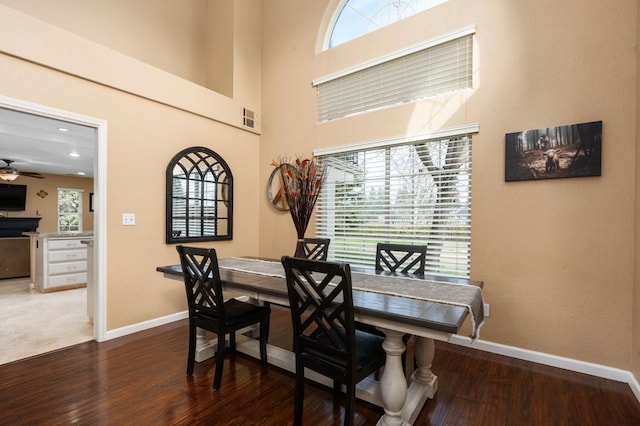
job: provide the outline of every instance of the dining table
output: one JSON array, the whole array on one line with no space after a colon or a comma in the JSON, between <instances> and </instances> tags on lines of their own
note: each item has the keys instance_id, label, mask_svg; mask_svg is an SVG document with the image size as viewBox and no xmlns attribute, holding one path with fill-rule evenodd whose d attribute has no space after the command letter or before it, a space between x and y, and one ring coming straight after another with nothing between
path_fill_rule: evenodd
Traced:
<instances>
[{"instance_id":1,"label":"dining table","mask_svg":"<svg viewBox=\"0 0 640 426\"><path fill-rule=\"evenodd\" d=\"M438 378L431 369L435 353L435 340L448 342L452 336L461 332L465 321L470 320L470 337L475 340L484 321L483 282L465 279L436 276L418 276L409 274L377 272L371 269L353 267L352 272L354 315L356 321L376 328L385 334L383 346L386 353L385 367L379 380L372 376L359 383L356 394L358 398L382 407L385 411L377 424L383 426L412 425L427 400L434 397L438 388ZM218 259L221 279L226 296L250 298L258 303L271 303L286 307L289 303L284 268L279 261L248 257L231 257ZM294 352L268 344L268 363L289 371L295 372ZM415 336L414 353L417 368L407 381L401 359L406 347L403 338L406 334ZM196 362L214 356L216 341L208 341L203 330L198 333ZM250 337L238 336L236 340L236 350L259 359L258 341ZM181 264L156 267L165 277L183 281ZM304 376L331 387L333 383L320 375L309 372Z\"/></svg>"}]
</instances>

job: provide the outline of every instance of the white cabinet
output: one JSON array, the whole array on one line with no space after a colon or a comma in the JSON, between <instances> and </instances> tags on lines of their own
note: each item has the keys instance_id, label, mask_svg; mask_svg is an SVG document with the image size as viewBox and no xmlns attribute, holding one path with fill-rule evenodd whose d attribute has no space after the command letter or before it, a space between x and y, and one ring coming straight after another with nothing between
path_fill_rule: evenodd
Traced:
<instances>
[{"instance_id":1,"label":"white cabinet","mask_svg":"<svg viewBox=\"0 0 640 426\"><path fill-rule=\"evenodd\" d=\"M42 234L37 236L35 249L36 257L36 270L35 283L38 290L42 292L54 291L86 286L87 280L87 245L80 242L90 240L91 236L84 234L80 236L70 236L63 234Z\"/></svg>"}]
</instances>

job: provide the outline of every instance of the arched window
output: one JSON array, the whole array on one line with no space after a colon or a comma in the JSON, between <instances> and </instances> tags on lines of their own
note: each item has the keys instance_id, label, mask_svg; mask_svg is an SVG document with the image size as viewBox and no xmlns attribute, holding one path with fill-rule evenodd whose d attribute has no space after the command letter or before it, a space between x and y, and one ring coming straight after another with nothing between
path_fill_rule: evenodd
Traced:
<instances>
[{"instance_id":1,"label":"arched window","mask_svg":"<svg viewBox=\"0 0 640 426\"><path fill-rule=\"evenodd\" d=\"M411 16L436 6L448 0L345 0L331 30L331 36L327 48L331 48L393 23Z\"/></svg>"},{"instance_id":2,"label":"arched window","mask_svg":"<svg viewBox=\"0 0 640 426\"><path fill-rule=\"evenodd\" d=\"M201 241L228 240L232 239L233 185L233 180L231 172L225 161L216 152L204 147L192 147L179 152L171 161L167 167L166 174L166 243L175 243Z\"/></svg>"}]
</instances>

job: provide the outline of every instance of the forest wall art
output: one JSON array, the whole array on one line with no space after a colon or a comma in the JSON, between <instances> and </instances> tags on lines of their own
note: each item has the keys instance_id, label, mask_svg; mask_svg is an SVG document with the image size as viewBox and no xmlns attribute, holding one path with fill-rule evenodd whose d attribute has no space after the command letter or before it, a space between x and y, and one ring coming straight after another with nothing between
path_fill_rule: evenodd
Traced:
<instances>
[{"instance_id":1,"label":"forest wall art","mask_svg":"<svg viewBox=\"0 0 640 426\"><path fill-rule=\"evenodd\" d=\"M505 181L511 181L562 178L568 177L601 176L602 121L591 122L516 132L506 134Z\"/></svg>"}]
</instances>

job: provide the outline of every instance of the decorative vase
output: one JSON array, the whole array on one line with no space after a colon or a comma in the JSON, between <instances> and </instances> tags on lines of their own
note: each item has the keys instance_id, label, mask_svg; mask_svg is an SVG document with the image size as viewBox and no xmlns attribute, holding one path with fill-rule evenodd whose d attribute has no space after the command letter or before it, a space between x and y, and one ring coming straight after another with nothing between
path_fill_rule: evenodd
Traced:
<instances>
[{"instance_id":1,"label":"decorative vase","mask_svg":"<svg viewBox=\"0 0 640 426\"><path fill-rule=\"evenodd\" d=\"M294 257L301 258L306 258L304 246L304 236L309 222L324 179L324 173L322 168L318 168L313 160L309 159L302 159L298 158L293 162L283 161L271 163L280 169L285 195L291 216L296 229L297 240Z\"/></svg>"},{"instance_id":2,"label":"decorative vase","mask_svg":"<svg viewBox=\"0 0 640 426\"><path fill-rule=\"evenodd\" d=\"M307 258L306 253L304 247L304 239L298 239L296 243L295 251L293 257L300 258Z\"/></svg>"}]
</instances>

